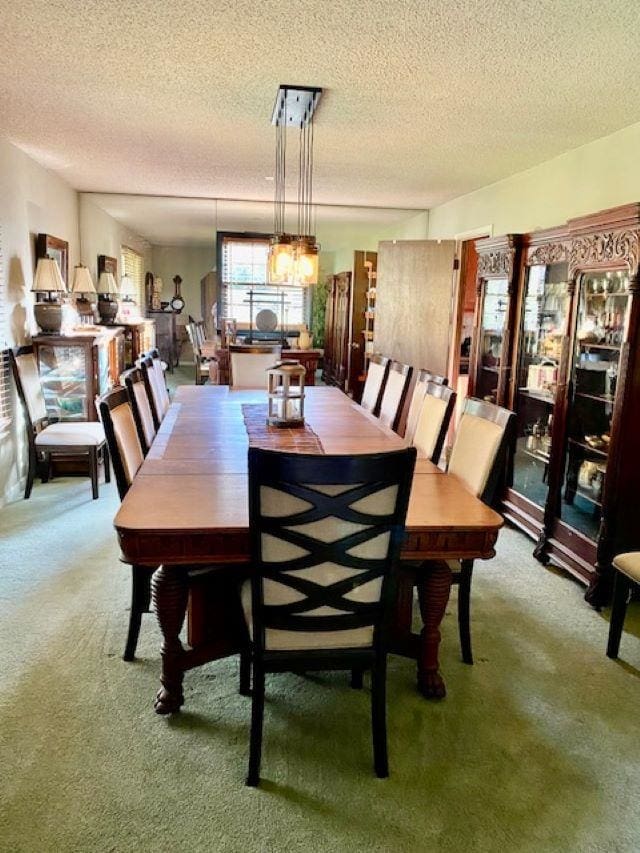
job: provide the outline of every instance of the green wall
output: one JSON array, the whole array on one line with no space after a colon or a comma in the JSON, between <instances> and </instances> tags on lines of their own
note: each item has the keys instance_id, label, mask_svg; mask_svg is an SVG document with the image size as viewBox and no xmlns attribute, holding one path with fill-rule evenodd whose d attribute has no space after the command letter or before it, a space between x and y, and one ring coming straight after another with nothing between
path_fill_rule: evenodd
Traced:
<instances>
[{"instance_id":1,"label":"green wall","mask_svg":"<svg viewBox=\"0 0 640 853\"><path fill-rule=\"evenodd\" d=\"M525 171L429 210L428 238L449 238L490 226L494 235L510 232L525 232L561 224L569 218L640 200L640 122L615 133L573 150Z\"/></svg>"}]
</instances>

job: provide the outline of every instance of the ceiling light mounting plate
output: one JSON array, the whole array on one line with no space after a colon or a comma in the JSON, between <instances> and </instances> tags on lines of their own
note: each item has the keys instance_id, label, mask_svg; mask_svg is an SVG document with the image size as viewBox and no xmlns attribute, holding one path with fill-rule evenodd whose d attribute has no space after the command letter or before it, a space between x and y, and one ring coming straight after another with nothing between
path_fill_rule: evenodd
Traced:
<instances>
[{"instance_id":1,"label":"ceiling light mounting plate","mask_svg":"<svg viewBox=\"0 0 640 853\"><path fill-rule=\"evenodd\" d=\"M278 90L272 116L272 125L281 126L285 120L288 127L303 127L307 125L315 111L323 91L321 87L313 87L281 84Z\"/></svg>"}]
</instances>

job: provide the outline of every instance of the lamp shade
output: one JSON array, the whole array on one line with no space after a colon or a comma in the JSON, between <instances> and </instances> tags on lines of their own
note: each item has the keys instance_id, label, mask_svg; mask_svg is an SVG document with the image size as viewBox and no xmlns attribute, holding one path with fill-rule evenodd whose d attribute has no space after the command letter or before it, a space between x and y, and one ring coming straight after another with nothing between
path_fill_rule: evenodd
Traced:
<instances>
[{"instance_id":1,"label":"lamp shade","mask_svg":"<svg viewBox=\"0 0 640 853\"><path fill-rule=\"evenodd\" d=\"M96 290L90 273L87 267L81 264L75 265L71 292L75 294L95 294Z\"/></svg>"},{"instance_id":2,"label":"lamp shade","mask_svg":"<svg viewBox=\"0 0 640 853\"><path fill-rule=\"evenodd\" d=\"M66 286L63 280L56 259L45 257L39 259L37 263L36 272L32 288L32 291L57 292L66 292Z\"/></svg>"},{"instance_id":3,"label":"lamp shade","mask_svg":"<svg viewBox=\"0 0 640 853\"><path fill-rule=\"evenodd\" d=\"M113 274L109 272L103 271L100 276L97 288L97 293L105 295L117 295L119 291Z\"/></svg>"},{"instance_id":4,"label":"lamp shade","mask_svg":"<svg viewBox=\"0 0 640 853\"><path fill-rule=\"evenodd\" d=\"M138 295L133 280L126 274L121 277L120 292L121 296L128 296L130 297Z\"/></svg>"}]
</instances>

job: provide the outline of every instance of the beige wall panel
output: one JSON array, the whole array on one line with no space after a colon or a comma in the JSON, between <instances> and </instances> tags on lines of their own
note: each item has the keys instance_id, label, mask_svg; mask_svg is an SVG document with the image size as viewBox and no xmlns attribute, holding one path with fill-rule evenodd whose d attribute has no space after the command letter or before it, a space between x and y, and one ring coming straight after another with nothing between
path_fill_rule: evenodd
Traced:
<instances>
[{"instance_id":1,"label":"beige wall panel","mask_svg":"<svg viewBox=\"0 0 640 853\"><path fill-rule=\"evenodd\" d=\"M412 241L384 241L379 244L374 347L376 351L413 366L417 369L425 368L446 376L450 341L452 294L454 275L455 241L439 241L416 240Z\"/></svg>"}]
</instances>

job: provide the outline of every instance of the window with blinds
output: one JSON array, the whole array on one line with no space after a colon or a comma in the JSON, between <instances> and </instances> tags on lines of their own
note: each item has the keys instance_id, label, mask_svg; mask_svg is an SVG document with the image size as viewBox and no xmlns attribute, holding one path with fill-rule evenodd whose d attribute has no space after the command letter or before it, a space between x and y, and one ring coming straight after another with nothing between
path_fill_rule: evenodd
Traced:
<instances>
[{"instance_id":1,"label":"window with blinds","mask_svg":"<svg viewBox=\"0 0 640 853\"><path fill-rule=\"evenodd\" d=\"M143 310L145 303L144 284L143 260L142 256L129 247L121 246L121 264L122 276L126 275L133 281L136 292L135 302Z\"/></svg>"},{"instance_id":2,"label":"window with blinds","mask_svg":"<svg viewBox=\"0 0 640 853\"><path fill-rule=\"evenodd\" d=\"M238 324L249 325L251 306L250 295L253 291L253 315L254 325L256 314L263 308L269 308L275 312L280 324L283 308L285 329L307 323L309 314L309 287L279 286L269 284L267 278L267 264L269 245L269 238L230 236L223 236L221 247L221 309L218 316L237 320Z\"/></svg>"},{"instance_id":3,"label":"window with blinds","mask_svg":"<svg viewBox=\"0 0 640 853\"><path fill-rule=\"evenodd\" d=\"M11 423L13 412L13 398L8 351L8 323L7 286L3 258L2 234L0 231L0 435L6 430Z\"/></svg>"}]
</instances>

